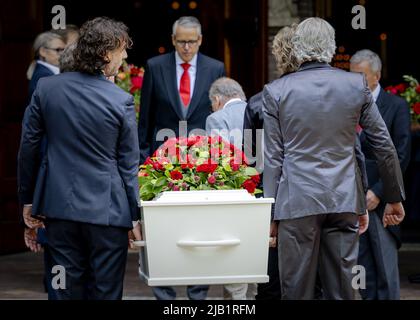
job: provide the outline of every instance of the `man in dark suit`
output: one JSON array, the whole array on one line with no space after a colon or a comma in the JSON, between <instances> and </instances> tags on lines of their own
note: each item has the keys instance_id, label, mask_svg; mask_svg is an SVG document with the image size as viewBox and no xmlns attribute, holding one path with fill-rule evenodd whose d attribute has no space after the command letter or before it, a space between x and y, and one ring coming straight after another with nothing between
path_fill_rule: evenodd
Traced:
<instances>
[{"instance_id":1,"label":"man in dark suit","mask_svg":"<svg viewBox=\"0 0 420 320\"><path fill-rule=\"evenodd\" d=\"M30 100L35 89L39 79L52 75L59 74L59 59L60 55L65 48L66 44L64 39L60 35L56 33L51 31L47 31L42 33L37 36L34 42L33 47L34 50L36 63L32 73L30 77L29 90L29 98Z\"/></svg>"},{"instance_id":2,"label":"man in dark suit","mask_svg":"<svg viewBox=\"0 0 420 320\"><path fill-rule=\"evenodd\" d=\"M20 201L24 206L23 212L25 224L33 229L39 225L34 217L44 216L49 248L54 265L65 269L65 277L57 288L57 299L121 299L122 294L128 242L127 231L133 229L133 222L139 219L138 200L138 160L139 154L133 98L104 77L116 76L123 59L127 56L125 49L131 42L125 25L107 18L97 18L85 23L81 31L81 36L74 53L75 60L74 67L76 71L40 79L24 116L18 162L18 189ZM48 147L46 153L39 160L41 140L44 135L48 137Z\"/></svg>"},{"instance_id":3,"label":"man in dark suit","mask_svg":"<svg viewBox=\"0 0 420 320\"><path fill-rule=\"evenodd\" d=\"M224 64L198 52L202 41L201 25L195 17L182 17L173 24L172 41L175 48L174 52L149 59L146 64L140 104L140 112L138 130L140 149L140 162L143 163L164 141L164 136L185 136L193 130L198 128L205 136L205 125L207 116L211 113L211 103L209 99L208 92L211 85L215 80L225 75ZM158 299L174 299L177 295L172 287L153 287L154 293ZM189 286L187 292L190 299L204 299L207 294L208 286ZM188 128L181 129L184 125Z\"/></svg>"},{"instance_id":4,"label":"man in dark suit","mask_svg":"<svg viewBox=\"0 0 420 320\"><path fill-rule=\"evenodd\" d=\"M279 269L282 295L283 299L313 299L317 273L319 273L324 299L355 299L353 284L353 267L357 264L358 234L366 231L368 224L360 170L357 165L354 148L356 140L355 128L358 123L362 126L378 159L381 176L384 182L384 199L387 203L382 223L389 225L400 224L405 214L401 202L405 197L401 171L394 146L362 75L332 68L329 64L335 51L335 31L329 23L319 18L308 18L299 24L293 37L294 51L300 66L297 71L284 76L265 86L263 92L264 134L264 196L277 198L273 212L273 225L277 224L277 232L272 228L272 236L278 236Z\"/></svg>"},{"instance_id":5,"label":"man in dark suit","mask_svg":"<svg viewBox=\"0 0 420 320\"><path fill-rule=\"evenodd\" d=\"M385 229L381 222L385 206L383 195L383 182L379 174L378 163L366 138L366 134L362 130L361 135L362 149L365 155L369 186L366 197L368 209L370 213L370 224L367 232L360 237L359 252L359 264L364 266L366 270L366 289L362 289L360 292L363 299L400 299L400 292L398 258L398 249L401 245L400 230L399 226L389 226ZM364 73L370 90L388 130L397 151L402 173L407 168L410 157L410 120L409 107L404 99L388 93L383 90L379 83L381 75L381 60L377 54L369 50L360 50L353 55L350 62L350 71Z\"/></svg>"},{"instance_id":6,"label":"man in dark suit","mask_svg":"<svg viewBox=\"0 0 420 320\"><path fill-rule=\"evenodd\" d=\"M211 103L208 96L208 91L212 83L217 79L225 75L224 64L218 61L198 52L202 42L201 25L195 17L182 17L173 24L172 42L175 48L174 52L162 55L149 59L146 64L141 97L139 124L140 162L143 163L163 142L164 131L158 134L160 130L170 130L177 136L186 134L195 129L205 129L206 118L211 112ZM179 132L180 121L187 121L187 132Z\"/></svg>"}]
</instances>

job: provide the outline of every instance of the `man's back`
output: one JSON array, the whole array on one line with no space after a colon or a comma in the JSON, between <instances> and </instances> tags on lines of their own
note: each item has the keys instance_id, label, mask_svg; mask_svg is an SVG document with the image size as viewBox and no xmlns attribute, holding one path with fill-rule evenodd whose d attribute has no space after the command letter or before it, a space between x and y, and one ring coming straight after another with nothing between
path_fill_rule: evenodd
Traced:
<instances>
[{"instance_id":1,"label":"man's back","mask_svg":"<svg viewBox=\"0 0 420 320\"><path fill-rule=\"evenodd\" d=\"M130 199L132 208L127 200L133 197L125 192L133 182L123 181L130 175L122 169L124 160L131 164L124 169L135 170L138 163L138 150L135 118L132 97L101 76L95 76L74 72L69 72L54 77L41 79L25 117L38 112L37 119L41 122L48 140L47 154L43 157L34 197L34 212L49 217L98 224L131 227L131 221L137 218L129 216L135 212L137 203ZM134 145L123 145L128 141L134 141ZM133 193L134 189L126 192ZM126 148L123 153L121 147Z\"/></svg>"},{"instance_id":2,"label":"man's back","mask_svg":"<svg viewBox=\"0 0 420 320\"><path fill-rule=\"evenodd\" d=\"M275 116L279 119L283 141L284 159L276 207L280 219L301 217L315 214L339 212L361 212L364 200L357 196L357 189L361 187L360 173L356 165L354 149L355 141L355 130L363 106L368 103L368 94L365 90L363 77L358 74L351 74L331 67L327 64L315 63L304 64L298 72L283 77L268 85L266 91L271 93L272 99L279 101ZM271 134L269 127L265 127L266 133Z\"/></svg>"},{"instance_id":3,"label":"man's back","mask_svg":"<svg viewBox=\"0 0 420 320\"><path fill-rule=\"evenodd\" d=\"M243 148L242 147L242 138L243 132L244 114L247 103L243 101L235 101L228 104L222 109L215 112L208 116L206 123L206 130L207 134L212 134L212 129L215 134L221 135L226 141L228 141L239 149Z\"/></svg>"}]
</instances>

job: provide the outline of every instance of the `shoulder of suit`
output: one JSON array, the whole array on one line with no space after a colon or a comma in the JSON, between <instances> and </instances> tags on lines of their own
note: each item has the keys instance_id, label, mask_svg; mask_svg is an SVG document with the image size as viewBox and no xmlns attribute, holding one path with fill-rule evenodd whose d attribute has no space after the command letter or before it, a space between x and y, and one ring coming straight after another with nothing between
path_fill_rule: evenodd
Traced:
<instances>
[{"instance_id":1,"label":"shoulder of suit","mask_svg":"<svg viewBox=\"0 0 420 320\"><path fill-rule=\"evenodd\" d=\"M53 75L55 74L50 70L50 69L43 65L39 63L36 63L35 70L34 68L33 76L40 75L46 76Z\"/></svg>"},{"instance_id":2,"label":"shoulder of suit","mask_svg":"<svg viewBox=\"0 0 420 320\"><path fill-rule=\"evenodd\" d=\"M82 85L92 85L95 87L100 88L99 91L105 92L111 96L115 99L122 99L119 101L129 102L132 98L132 96L120 88L112 82L100 77L95 76L78 72L66 72L60 74L48 77L41 78L39 81L39 86L44 88L49 91L63 86L67 83L74 82L78 82Z\"/></svg>"},{"instance_id":3,"label":"shoulder of suit","mask_svg":"<svg viewBox=\"0 0 420 320\"><path fill-rule=\"evenodd\" d=\"M224 67L224 63L223 62L216 59L210 57L204 54L200 53L199 54L199 58L204 62L208 64Z\"/></svg>"},{"instance_id":4,"label":"shoulder of suit","mask_svg":"<svg viewBox=\"0 0 420 320\"><path fill-rule=\"evenodd\" d=\"M394 105L394 106L407 108L407 104L406 100L399 96L389 93L386 91L382 89L381 92L382 97L381 98L385 103Z\"/></svg>"},{"instance_id":5,"label":"shoulder of suit","mask_svg":"<svg viewBox=\"0 0 420 320\"><path fill-rule=\"evenodd\" d=\"M173 52L169 53L168 53L156 56L151 58L147 60L147 64L148 66L152 66L159 65L168 61L171 59L173 59Z\"/></svg>"}]
</instances>

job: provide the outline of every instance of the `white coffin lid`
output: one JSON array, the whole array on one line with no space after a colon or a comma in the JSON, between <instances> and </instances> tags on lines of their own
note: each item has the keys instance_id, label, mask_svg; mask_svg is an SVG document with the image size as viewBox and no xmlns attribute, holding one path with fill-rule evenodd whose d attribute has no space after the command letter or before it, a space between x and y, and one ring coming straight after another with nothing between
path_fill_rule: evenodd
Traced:
<instances>
[{"instance_id":1,"label":"white coffin lid","mask_svg":"<svg viewBox=\"0 0 420 320\"><path fill-rule=\"evenodd\" d=\"M248 190L241 189L239 190L210 190L188 191L167 191L160 194L154 199L150 201L141 201L140 205L144 207L151 206L197 205L209 205L232 204L268 203L274 203L274 198L257 198L246 191Z\"/></svg>"}]
</instances>

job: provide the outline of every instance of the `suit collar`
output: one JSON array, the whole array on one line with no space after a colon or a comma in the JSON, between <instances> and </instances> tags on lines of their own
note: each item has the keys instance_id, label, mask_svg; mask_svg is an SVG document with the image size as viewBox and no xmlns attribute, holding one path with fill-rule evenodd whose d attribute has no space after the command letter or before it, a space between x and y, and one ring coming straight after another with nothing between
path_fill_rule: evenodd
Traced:
<instances>
[{"instance_id":1,"label":"suit collar","mask_svg":"<svg viewBox=\"0 0 420 320\"><path fill-rule=\"evenodd\" d=\"M328 63L315 61L309 61L302 63L299 68L298 71L302 71L310 69L321 68L332 68Z\"/></svg>"},{"instance_id":2,"label":"suit collar","mask_svg":"<svg viewBox=\"0 0 420 320\"><path fill-rule=\"evenodd\" d=\"M387 94L381 86L381 88L378 97L376 101L376 103L379 109L382 109L386 107L386 94Z\"/></svg>"}]
</instances>

